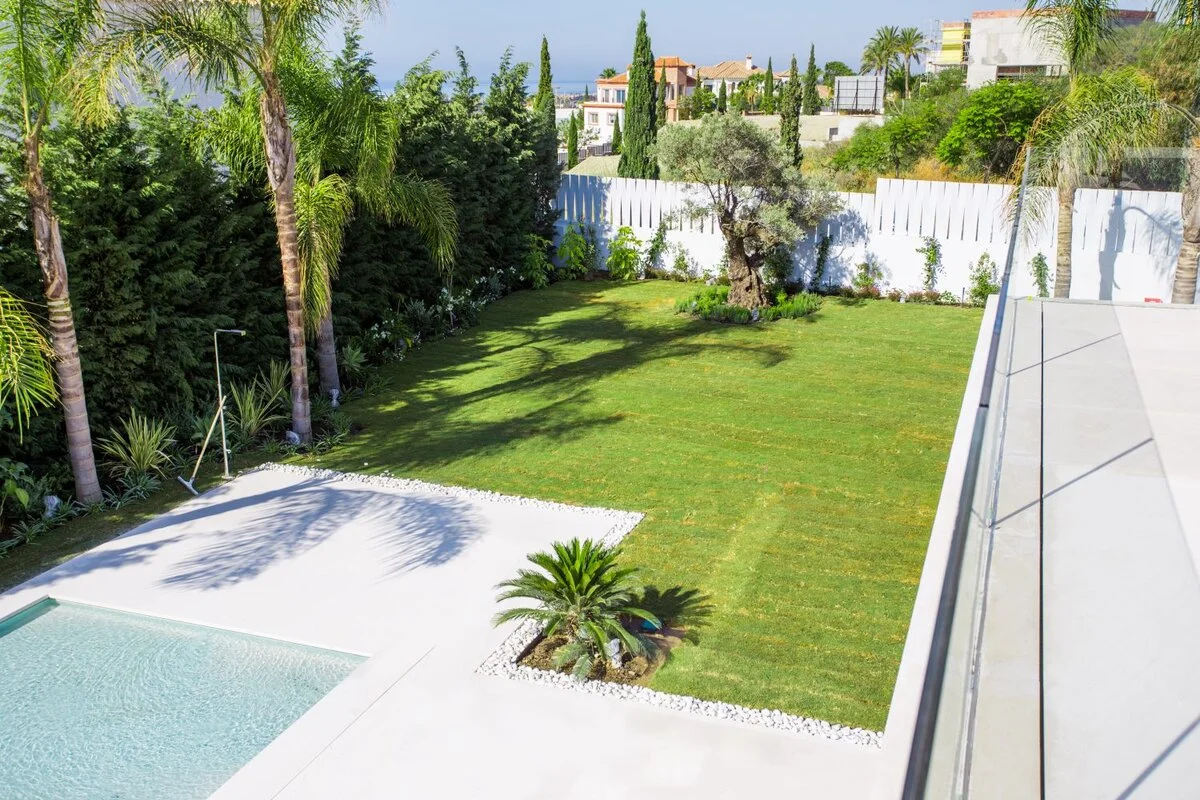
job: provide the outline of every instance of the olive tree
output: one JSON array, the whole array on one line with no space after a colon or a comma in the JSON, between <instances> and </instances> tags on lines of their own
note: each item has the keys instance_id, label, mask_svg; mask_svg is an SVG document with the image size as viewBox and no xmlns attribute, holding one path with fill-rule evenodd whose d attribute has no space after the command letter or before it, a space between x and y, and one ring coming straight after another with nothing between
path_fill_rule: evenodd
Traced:
<instances>
[{"instance_id":1,"label":"olive tree","mask_svg":"<svg viewBox=\"0 0 1200 800\"><path fill-rule=\"evenodd\" d=\"M730 284L729 304L754 309L770 303L761 269L769 254L780 247L789 248L802 238L804 229L813 226L836 209L836 198L829 192L808 188L775 137L759 126L739 115L707 115L696 126L667 126L661 133L656 147L661 169L665 178L696 184L683 212L694 218L713 216L725 240Z\"/></svg>"}]
</instances>

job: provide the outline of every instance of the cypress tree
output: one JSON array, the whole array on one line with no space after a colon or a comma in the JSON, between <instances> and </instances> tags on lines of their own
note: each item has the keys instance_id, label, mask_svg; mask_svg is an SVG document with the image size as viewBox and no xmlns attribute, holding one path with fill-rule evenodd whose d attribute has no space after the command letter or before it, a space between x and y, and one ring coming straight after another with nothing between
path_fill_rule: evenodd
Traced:
<instances>
[{"instance_id":1,"label":"cypress tree","mask_svg":"<svg viewBox=\"0 0 1200 800\"><path fill-rule=\"evenodd\" d=\"M573 169L578 163L578 144L579 128L576 115L572 113L568 127L567 142L567 169Z\"/></svg>"},{"instance_id":2,"label":"cypress tree","mask_svg":"<svg viewBox=\"0 0 1200 800\"><path fill-rule=\"evenodd\" d=\"M620 126L620 115L618 114L614 122L611 141L612 147L611 153L618 154L621 152L621 140L622 134Z\"/></svg>"},{"instance_id":3,"label":"cypress tree","mask_svg":"<svg viewBox=\"0 0 1200 800\"><path fill-rule=\"evenodd\" d=\"M769 56L764 81L763 97L761 103L761 111L765 114L775 114L775 94L774 77L772 60Z\"/></svg>"},{"instance_id":4,"label":"cypress tree","mask_svg":"<svg viewBox=\"0 0 1200 800\"><path fill-rule=\"evenodd\" d=\"M543 36L541 48L539 84L535 95L533 107L536 115L553 127L554 121L555 98L553 88L550 56L547 37Z\"/></svg>"},{"instance_id":5,"label":"cypress tree","mask_svg":"<svg viewBox=\"0 0 1200 800\"><path fill-rule=\"evenodd\" d=\"M558 162L558 139L555 115L556 102L553 86L550 55L547 37L542 38L539 82L533 105L533 124L534 155L533 186L536 200L535 213L535 224L536 234L551 239L556 215L554 206L559 186L561 172Z\"/></svg>"},{"instance_id":6,"label":"cypress tree","mask_svg":"<svg viewBox=\"0 0 1200 800\"><path fill-rule=\"evenodd\" d=\"M657 163L652 153L653 146L656 140L655 107L656 88L650 39L647 32L646 17L643 9L637 30L625 104L625 119L626 123L618 172L621 177L655 179L658 173Z\"/></svg>"},{"instance_id":7,"label":"cypress tree","mask_svg":"<svg viewBox=\"0 0 1200 800\"><path fill-rule=\"evenodd\" d=\"M726 113L728 102L726 82L722 80L717 97L717 113Z\"/></svg>"},{"instance_id":8,"label":"cypress tree","mask_svg":"<svg viewBox=\"0 0 1200 800\"><path fill-rule=\"evenodd\" d=\"M804 81L802 104L802 112L806 115L818 114L820 107L820 100L817 87L819 76L815 60L815 45L810 45L810 54Z\"/></svg>"},{"instance_id":9,"label":"cypress tree","mask_svg":"<svg viewBox=\"0 0 1200 800\"><path fill-rule=\"evenodd\" d=\"M661 71L661 76L658 84L656 93L657 97L656 110L656 128L660 128L666 124L667 120L667 107L666 103L667 85L667 79L665 65Z\"/></svg>"},{"instance_id":10,"label":"cypress tree","mask_svg":"<svg viewBox=\"0 0 1200 800\"><path fill-rule=\"evenodd\" d=\"M799 143L799 117L802 101L800 85L798 78L798 65L794 54L791 60L789 82L782 88L782 102L780 128L781 143L785 152L794 164L798 162L800 150Z\"/></svg>"}]
</instances>

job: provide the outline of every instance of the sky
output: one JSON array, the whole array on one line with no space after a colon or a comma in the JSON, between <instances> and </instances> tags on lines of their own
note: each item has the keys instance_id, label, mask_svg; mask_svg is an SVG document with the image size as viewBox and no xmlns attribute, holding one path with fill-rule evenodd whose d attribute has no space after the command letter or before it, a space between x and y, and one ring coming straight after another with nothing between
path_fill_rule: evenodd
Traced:
<instances>
[{"instance_id":1,"label":"sky","mask_svg":"<svg viewBox=\"0 0 1200 800\"><path fill-rule=\"evenodd\" d=\"M765 67L769 55L778 70L795 53L803 69L810 44L815 44L817 64L839 59L856 68L863 46L875 29L883 25L914 26L928 32L938 20L966 19L974 9L1019 8L1025 4L1006 0L976 6L962 0L852 0L848 2L731 2L727 0L664 0L652 3L612 0L590 5L534 0L436 0L432 2L390 0L383 16L366 20L363 26L365 44L377 61L376 72L385 88L390 88L410 67L434 53L434 67L455 70L454 47L462 47L476 75L484 85L506 47L512 45L515 59L534 63L534 81L542 34L549 38L555 83L563 86L591 82L606 65L623 71L631 58L639 11L645 8L655 55L677 55L701 65L753 55L755 63ZM1123 0L1121 7L1145 8L1145 0ZM330 46L340 48L341 31L330 33Z\"/></svg>"}]
</instances>

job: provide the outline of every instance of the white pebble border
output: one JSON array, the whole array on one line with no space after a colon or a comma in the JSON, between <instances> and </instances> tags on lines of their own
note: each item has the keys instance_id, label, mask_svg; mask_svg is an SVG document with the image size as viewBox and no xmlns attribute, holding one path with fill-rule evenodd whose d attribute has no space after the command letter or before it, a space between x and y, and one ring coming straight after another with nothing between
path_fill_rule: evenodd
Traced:
<instances>
[{"instance_id":1,"label":"white pebble border","mask_svg":"<svg viewBox=\"0 0 1200 800\"><path fill-rule=\"evenodd\" d=\"M517 660L542 632L535 622L526 622L519 625L475 671L480 674L555 686L564 689L637 702L670 710L876 748L881 746L881 732L840 725L768 709L759 709L661 692L638 686L596 681L579 681L565 674L519 665ZM600 539L614 546L642 520L643 514L595 507L576 506L486 491L441 485L413 479L394 478L388 474L370 475L275 463L267 463L248 471L271 470L334 480L344 480L391 489L412 490L487 502L508 503L612 518L614 524Z\"/></svg>"}]
</instances>

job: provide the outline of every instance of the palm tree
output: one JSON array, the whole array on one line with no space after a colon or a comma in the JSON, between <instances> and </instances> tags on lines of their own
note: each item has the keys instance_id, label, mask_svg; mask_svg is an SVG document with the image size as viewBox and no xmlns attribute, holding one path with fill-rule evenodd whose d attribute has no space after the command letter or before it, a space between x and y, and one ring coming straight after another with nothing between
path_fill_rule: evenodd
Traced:
<instances>
[{"instance_id":1,"label":"palm tree","mask_svg":"<svg viewBox=\"0 0 1200 800\"><path fill-rule=\"evenodd\" d=\"M103 120L114 114L112 98L128 84L127 75L144 63L163 70L183 65L191 78L209 89L246 82L257 94L267 177L272 194L280 251L291 366L292 430L303 444L312 439L308 373L305 346L304 285L296 205L297 154L281 70L293 54L316 46L329 26L347 15L376 10L378 0L258 0L249 3L244 0L146 0L123 5L110 13L110 25L90 42L90 52L79 70L74 93L75 108L84 119Z\"/></svg>"},{"instance_id":2,"label":"palm tree","mask_svg":"<svg viewBox=\"0 0 1200 800\"><path fill-rule=\"evenodd\" d=\"M1089 176L1108 173L1118 166L1129 150L1160 145L1172 119L1182 120L1193 135L1200 134L1196 119L1185 111L1163 100L1153 80L1136 68L1127 67L1092 75L1077 75L1064 98L1038 117L1029 136L1030 150L1017 164L1016 171L1029 170L1031 185L1058 185L1056 201L1059 221L1057 233L1058 258L1055 279L1055 297L1069 297L1071 226L1062 224L1064 217L1069 221L1074 188ZM1035 194L1030 198L1027 221L1035 222L1049 215L1050 196Z\"/></svg>"},{"instance_id":3,"label":"palm tree","mask_svg":"<svg viewBox=\"0 0 1200 800\"><path fill-rule=\"evenodd\" d=\"M1186 175L1182 200L1183 227L1181 244L1173 280L1172 303L1195 303L1196 295L1198 263L1200 263L1200 132L1193 127L1193 133L1186 155ZM1194 70L1200 62L1194 55L1200 50L1200 3L1195 0L1163 0L1155 4L1159 21L1166 24L1166 35L1184 44L1184 52L1189 51ZM1200 93L1192 93L1190 113L1200 116Z\"/></svg>"},{"instance_id":4,"label":"palm tree","mask_svg":"<svg viewBox=\"0 0 1200 800\"><path fill-rule=\"evenodd\" d=\"M1114 30L1114 0L1028 0L1022 17L1028 27L1058 51L1067 64L1067 71L1071 86L1068 95L1072 92L1085 64L1097 54ZM1052 170L1057 181L1058 203L1055 297L1069 298L1071 279L1071 244L1073 237L1073 212L1076 184L1072 182L1080 176L1072 165L1065 165L1063 170ZM1065 110L1067 106L1058 104L1043 111L1043 116ZM1042 120L1041 130L1048 127L1047 121Z\"/></svg>"},{"instance_id":5,"label":"palm tree","mask_svg":"<svg viewBox=\"0 0 1200 800\"><path fill-rule=\"evenodd\" d=\"M416 227L440 268L449 268L456 251L458 227L453 204L443 185L411 176L397 176L395 158L399 132L392 102L380 95L367 58L358 49L359 35L352 29L347 31L347 47L333 65L313 50L290 53L280 71L282 85L290 101L289 110L296 147L297 175L295 198L303 306L307 328L315 334L321 392L334 400L341 391L333 326L332 283L336 277L344 243L344 233L356 206L390 223L401 222ZM229 163L260 176L265 169L258 91L254 90L232 98L214 117L202 136Z\"/></svg>"},{"instance_id":6,"label":"palm tree","mask_svg":"<svg viewBox=\"0 0 1200 800\"><path fill-rule=\"evenodd\" d=\"M897 54L903 62L905 74L904 93L907 99L910 95L911 62L920 63L921 58L928 53L930 49L925 37L917 27L907 27L900 30L896 40Z\"/></svg>"},{"instance_id":7,"label":"palm tree","mask_svg":"<svg viewBox=\"0 0 1200 800\"><path fill-rule=\"evenodd\" d=\"M551 552L537 552L526 557L542 571L521 569L516 578L498 584L496 588L502 590L497 602L518 598L536 601L536 607L511 608L497 614L493 621L496 626L514 620L532 620L543 625L545 637L562 634L569 640L555 652L555 663L561 667L573 664L573 674L581 679L589 674L597 657L603 657L609 642L615 638L628 654L643 654L646 650L645 641L625 627L621 618L636 618L647 621L657 628L662 624L654 614L636 605L638 586L634 583L635 569L617 565L621 550L589 539L581 541L576 538L567 543L555 542Z\"/></svg>"},{"instance_id":8,"label":"palm tree","mask_svg":"<svg viewBox=\"0 0 1200 800\"><path fill-rule=\"evenodd\" d=\"M71 70L82 53L89 29L103 18L99 0L0 0L0 72L17 108L15 134L20 141L24 164L22 183L28 198L32 230L46 298L54 370L65 417L68 451L74 478L76 498L89 504L102 499L92 442L79 352L59 223L42 167L42 137L69 88Z\"/></svg>"},{"instance_id":9,"label":"palm tree","mask_svg":"<svg viewBox=\"0 0 1200 800\"><path fill-rule=\"evenodd\" d=\"M900 54L899 48L900 30L895 26L883 26L878 29L869 41L863 52L861 69L863 73L870 72L876 74L882 74L885 96L889 73L892 66L898 65Z\"/></svg>"},{"instance_id":10,"label":"palm tree","mask_svg":"<svg viewBox=\"0 0 1200 800\"><path fill-rule=\"evenodd\" d=\"M57 398L52 367L53 351L43 331L21 301L5 289L0 286L0 415L11 401L14 411L13 416L19 435L23 436L23 431L37 406L48 406Z\"/></svg>"}]
</instances>

